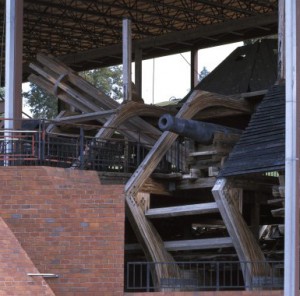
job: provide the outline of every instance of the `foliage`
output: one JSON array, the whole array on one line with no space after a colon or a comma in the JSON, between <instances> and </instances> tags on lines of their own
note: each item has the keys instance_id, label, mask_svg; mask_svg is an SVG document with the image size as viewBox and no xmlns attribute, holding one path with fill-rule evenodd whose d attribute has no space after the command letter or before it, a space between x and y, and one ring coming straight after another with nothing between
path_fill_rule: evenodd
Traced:
<instances>
[{"instance_id":1,"label":"foliage","mask_svg":"<svg viewBox=\"0 0 300 296\"><path fill-rule=\"evenodd\" d=\"M28 92L24 92L23 95L27 100L27 101L26 105L30 107L30 111L32 114L33 118L47 119L51 119L55 117L56 116L58 112L58 108L57 99L56 97L45 92L39 87L36 84L30 83L30 89Z\"/></svg>"},{"instance_id":2,"label":"foliage","mask_svg":"<svg viewBox=\"0 0 300 296\"><path fill-rule=\"evenodd\" d=\"M4 100L4 94L5 96L4 89L3 87L0 87L0 101Z\"/></svg>"},{"instance_id":3,"label":"foliage","mask_svg":"<svg viewBox=\"0 0 300 296\"><path fill-rule=\"evenodd\" d=\"M203 80L209 73L210 75L210 72L205 68L207 67L203 67L203 68L200 73L199 76L199 81Z\"/></svg>"},{"instance_id":4,"label":"foliage","mask_svg":"<svg viewBox=\"0 0 300 296\"><path fill-rule=\"evenodd\" d=\"M123 92L122 94L123 89L122 82L122 68L119 66L113 66L111 67L103 68L87 71L82 72L81 75L84 78L96 87L101 89L105 94L116 100L118 100L122 98Z\"/></svg>"},{"instance_id":5,"label":"foliage","mask_svg":"<svg viewBox=\"0 0 300 296\"><path fill-rule=\"evenodd\" d=\"M122 98L122 68L119 66L114 66L112 67L104 68L87 71L80 73L81 76L92 84L97 88L99 88L107 95L111 97L116 100ZM55 117L58 113L57 98L44 92L43 90L36 85L31 83L30 86L30 90L22 94L27 100L26 105L30 107L30 110L34 118L38 118L51 119Z\"/></svg>"}]
</instances>

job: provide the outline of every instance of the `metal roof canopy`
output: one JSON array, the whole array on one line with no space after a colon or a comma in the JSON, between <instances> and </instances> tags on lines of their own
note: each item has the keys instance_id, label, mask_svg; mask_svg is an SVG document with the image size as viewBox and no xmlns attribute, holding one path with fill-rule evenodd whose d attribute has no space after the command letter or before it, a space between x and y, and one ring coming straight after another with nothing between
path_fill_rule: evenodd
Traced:
<instances>
[{"instance_id":1,"label":"metal roof canopy","mask_svg":"<svg viewBox=\"0 0 300 296\"><path fill-rule=\"evenodd\" d=\"M277 0L200 0L196 1L188 0L165 0L161 1L151 0L117 0L113 1L97 0L24 0L24 37L23 58L25 64L35 59L36 53L40 52L56 56L78 71L122 63L122 19L127 16L132 22L133 52L137 47L142 50L142 58L144 59L213 46L277 33L277 15L278 5ZM5 8L5 0L0 0L0 29L3 33L3 20Z\"/></svg>"}]
</instances>

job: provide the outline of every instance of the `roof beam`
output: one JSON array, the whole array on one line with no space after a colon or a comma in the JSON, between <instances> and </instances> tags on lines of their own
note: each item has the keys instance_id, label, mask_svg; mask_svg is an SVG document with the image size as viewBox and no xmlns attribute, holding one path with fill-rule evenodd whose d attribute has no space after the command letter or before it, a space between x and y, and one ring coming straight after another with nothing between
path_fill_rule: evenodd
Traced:
<instances>
[{"instance_id":1,"label":"roof beam","mask_svg":"<svg viewBox=\"0 0 300 296\"><path fill-rule=\"evenodd\" d=\"M172 43L181 43L186 41L193 42L190 40L196 40L202 38L207 38L225 33L229 31L240 32L238 31L259 26L266 26L277 23L277 13L271 13L273 14L251 17L244 19L240 19L228 22L226 26L222 23L206 26L201 26L196 29L174 32L151 38L147 38L140 40L133 41L133 49L137 47L144 49L165 46ZM117 44L111 46L88 50L82 53L71 54L60 57L62 61L68 64L80 63L85 61L87 56L91 59L98 59L111 55L121 56L122 50L122 44Z\"/></svg>"}]
</instances>

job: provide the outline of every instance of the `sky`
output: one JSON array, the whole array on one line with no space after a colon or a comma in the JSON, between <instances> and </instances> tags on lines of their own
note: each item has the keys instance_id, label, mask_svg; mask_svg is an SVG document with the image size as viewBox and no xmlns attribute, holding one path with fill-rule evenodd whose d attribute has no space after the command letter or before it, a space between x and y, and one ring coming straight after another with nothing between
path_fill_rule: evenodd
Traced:
<instances>
[{"instance_id":1,"label":"sky","mask_svg":"<svg viewBox=\"0 0 300 296\"><path fill-rule=\"evenodd\" d=\"M149 104L157 103L170 100L172 98L183 98L190 91L190 52L164 57L154 59L143 61L142 68L142 89L143 87L142 96L145 102ZM210 72L224 60L233 50L242 45L240 41L239 43L235 43L221 46L199 50L198 55L198 69L200 73L204 66ZM153 67L154 69L155 76L153 74Z\"/></svg>"}]
</instances>

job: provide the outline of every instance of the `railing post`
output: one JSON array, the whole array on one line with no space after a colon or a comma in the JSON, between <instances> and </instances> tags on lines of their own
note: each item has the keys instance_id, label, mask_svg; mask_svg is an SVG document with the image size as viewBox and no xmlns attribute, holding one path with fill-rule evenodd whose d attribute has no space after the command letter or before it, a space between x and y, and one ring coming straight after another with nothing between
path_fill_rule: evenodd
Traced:
<instances>
[{"instance_id":1,"label":"railing post","mask_svg":"<svg viewBox=\"0 0 300 296\"><path fill-rule=\"evenodd\" d=\"M84 130L82 126L80 128L80 169L83 169L84 163Z\"/></svg>"},{"instance_id":2,"label":"railing post","mask_svg":"<svg viewBox=\"0 0 300 296\"><path fill-rule=\"evenodd\" d=\"M137 166L139 166L141 161L140 148L140 132L137 134L139 135L138 139L137 148Z\"/></svg>"},{"instance_id":3,"label":"railing post","mask_svg":"<svg viewBox=\"0 0 300 296\"><path fill-rule=\"evenodd\" d=\"M215 262L217 263L216 274L216 287L218 292L220 289L220 277L219 279L220 275L219 273L220 269L219 266L219 262Z\"/></svg>"},{"instance_id":4,"label":"railing post","mask_svg":"<svg viewBox=\"0 0 300 296\"><path fill-rule=\"evenodd\" d=\"M41 158L41 131L42 133L41 128L41 120L39 120L39 124L38 137L37 142L38 140L38 160L42 159Z\"/></svg>"},{"instance_id":5,"label":"railing post","mask_svg":"<svg viewBox=\"0 0 300 296\"><path fill-rule=\"evenodd\" d=\"M45 158L45 139L46 135L45 130L45 124L44 120L42 120L41 125L42 130L41 133L41 160L43 161Z\"/></svg>"},{"instance_id":6,"label":"railing post","mask_svg":"<svg viewBox=\"0 0 300 296\"><path fill-rule=\"evenodd\" d=\"M146 273L147 271L146 276L146 286L147 292L150 292L150 262L147 262L146 265L147 269Z\"/></svg>"},{"instance_id":7,"label":"railing post","mask_svg":"<svg viewBox=\"0 0 300 296\"><path fill-rule=\"evenodd\" d=\"M180 148L179 137L176 141L176 148L175 150L177 155L176 156L176 172L179 172L180 170Z\"/></svg>"}]
</instances>

